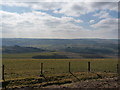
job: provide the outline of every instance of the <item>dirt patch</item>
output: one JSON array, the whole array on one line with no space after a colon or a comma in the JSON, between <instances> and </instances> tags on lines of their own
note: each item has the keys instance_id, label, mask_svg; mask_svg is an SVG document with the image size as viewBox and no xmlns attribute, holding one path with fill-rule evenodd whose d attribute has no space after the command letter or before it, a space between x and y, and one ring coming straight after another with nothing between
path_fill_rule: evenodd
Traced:
<instances>
[{"instance_id":1,"label":"dirt patch","mask_svg":"<svg viewBox=\"0 0 120 90\"><path fill-rule=\"evenodd\" d=\"M109 78L94 80L87 80L74 83L61 85L57 86L59 85L48 86L43 88L119 88L120 86L120 84L118 82L118 78L116 77L113 78Z\"/></svg>"}]
</instances>

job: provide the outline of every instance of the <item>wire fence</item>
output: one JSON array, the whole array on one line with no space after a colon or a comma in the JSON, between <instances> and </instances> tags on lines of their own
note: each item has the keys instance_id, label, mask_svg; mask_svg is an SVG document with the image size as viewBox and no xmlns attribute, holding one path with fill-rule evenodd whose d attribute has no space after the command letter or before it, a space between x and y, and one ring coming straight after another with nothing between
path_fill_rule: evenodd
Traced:
<instances>
[{"instance_id":1,"label":"wire fence","mask_svg":"<svg viewBox=\"0 0 120 90\"><path fill-rule=\"evenodd\" d=\"M111 65L110 64L108 68L107 63L105 68L104 66L106 65L101 64L101 65L98 63L99 64L91 62L90 61L88 62L84 62L84 64L76 63L72 62L68 62L60 63L60 61L58 65L58 63L54 63L52 66L52 64L50 65L47 63L42 63L44 62L39 63L35 66L28 66L26 69L24 65L23 66L19 66L16 68L10 68L4 65L2 65L2 76L3 84L2 86L6 88L6 85L4 83L6 79L18 78L25 77L43 77L47 82L46 76L48 76L56 74L61 74L68 73L72 75L72 76L78 80L79 80L81 79L77 78L78 77L73 74L76 72L104 72L119 73L119 68L118 64ZM114 69L111 69L112 68Z\"/></svg>"},{"instance_id":2,"label":"wire fence","mask_svg":"<svg viewBox=\"0 0 120 90\"><path fill-rule=\"evenodd\" d=\"M107 67L107 63L106 65L89 62L83 62L83 64L79 63L81 64L77 63L71 62L60 63L60 62L49 65L49 63L45 63L41 62L42 63L39 63L35 66L31 66L29 64L26 68L23 64L23 66L19 66L12 68L10 68L4 65L2 67L2 80L10 78L15 78L25 76L23 77L27 76L25 77L30 76L38 76L43 73L47 75L48 73L48 75L53 74L58 74L67 73L71 71L72 72L108 72L115 73L119 72L118 65L119 64L109 65Z\"/></svg>"}]
</instances>

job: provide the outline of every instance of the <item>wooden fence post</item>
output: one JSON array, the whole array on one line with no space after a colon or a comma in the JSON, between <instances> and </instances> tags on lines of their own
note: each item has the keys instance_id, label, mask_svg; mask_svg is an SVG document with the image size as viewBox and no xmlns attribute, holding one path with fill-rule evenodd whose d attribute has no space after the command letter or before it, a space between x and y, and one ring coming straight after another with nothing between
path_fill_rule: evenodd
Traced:
<instances>
[{"instance_id":1,"label":"wooden fence post","mask_svg":"<svg viewBox=\"0 0 120 90\"><path fill-rule=\"evenodd\" d=\"M43 63L41 63L41 75L43 75Z\"/></svg>"},{"instance_id":2,"label":"wooden fence post","mask_svg":"<svg viewBox=\"0 0 120 90\"><path fill-rule=\"evenodd\" d=\"M69 61L69 72L71 72L71 69L70 71L71 68L70 69L71 64Z\"/></svg>"},{"instance_id":3,"label":"wooden fence post","mask_svg":"<svg viewBox=\"0 0 120 90\"><path fill-rule=\"evenodd\" d=\"M4 77L4 65L2 65L2 80L4 81L5 80Z\"/></svg>"},{"instance_id":4,"label":"wooden fence post","mask_svg":"<svg viewBox=\"0 0 120 90\"><path fill-rule=\"evenodd\" d=\"M2 84L2 88L5 89L6 89L5 79L4 76L4 72L5 68L3 64L2 66L2 80L3 80Z\"/></svg>"},{"instance_id":5,"label":"wooden fence post","mask_svg":"<svg viewBox=\"0 0 120 90\"><path fill-rule=\"evenodd\" d=\"M117 63L117 72L119 75L119 65Z\"/></svg>"},{"instance_id":6,"label":"wooden fence post","mask_svg":"<svg viewBox=\"0 0 120 90\"><path fill-rule=\"evenodd\" d=\"M91 71L90 62L88 62L88 72L90 72Z\"/></svg>"}]
</instances>

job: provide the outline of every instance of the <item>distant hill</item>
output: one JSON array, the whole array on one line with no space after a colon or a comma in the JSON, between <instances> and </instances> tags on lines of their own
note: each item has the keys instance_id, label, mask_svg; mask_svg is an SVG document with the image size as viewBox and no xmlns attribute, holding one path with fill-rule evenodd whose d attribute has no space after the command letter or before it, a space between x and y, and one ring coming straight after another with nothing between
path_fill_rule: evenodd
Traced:
<instances>
[{"instance_id":1,"label":"distant hill","mask_svg":"<svg viewBox=\"0 0 120 90\"><path fill-rule=\"evenodd\" d=\"M76 45L81 44L82 45L86 45L84 44L89 45L87 44L91 45L95 45L94 44L98 45L99 43L99 45L114 44L118 44L118 40L116 39L39 39L25 38L3 38L2 41L2 45L5 46L12 46L17 45L21 46L30 45L69 45L67 44L72 45L70 44Z\"/></svg>"},{"instance_id":2,"label":"distant hill","mask_svg":"<svg viewBox=\"0 0 120 90\"><path fill-rule=\"evenodd\" d=\"M4 53L22 53L35 52L41 52L45 51L45 50L37 48L31 47L23 47L16 45L14 46L3 46L2 51Z\"/></svg>"},{"instance_id":3,"label":"distant hill","mask_svg":"<svg viewBox=\"0 0 120 90\"><path fill-rule=\"evenodd\" d=\"M71 53L74 53L74 56L71 57L75 57L78 58L76 57L91 58L96 58L113 57L117 57L118 53L118 40L116 39L40 39L24 38L3 38L2 41L3 51L2 49L3 53L17 53L32 52L36 52L51 51Z\"/></svg>"},{"instance_id":4,"label":"distant hill","mask_svg":"<svg viewBox=\"0 0 120 90\"><path fill-rule=\"evenodd\" d=\"M31 58L40 59L66 59L70 58L65 55L54 54L52 55L40 55L34 56Z\"/></svg>"}]
</instances>

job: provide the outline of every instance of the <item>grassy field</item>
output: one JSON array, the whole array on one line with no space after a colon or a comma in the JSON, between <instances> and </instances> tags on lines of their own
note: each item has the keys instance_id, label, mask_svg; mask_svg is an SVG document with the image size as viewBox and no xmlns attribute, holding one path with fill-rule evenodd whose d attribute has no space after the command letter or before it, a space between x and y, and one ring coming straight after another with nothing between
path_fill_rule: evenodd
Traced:
<instances>
[{"instance_id":1,"label":"grassy field","mask_svg":"<svg viewBox=\"0 0 120 90\"><path fill-rule=\"evenodd\" d=\"M3 54L3 63L5 66L5 77L6 79L15 78L25 77L32 76L39 76L40 74L40 63L43 63L44 65L44 74L48 75L53 74L69 73L68 72L68 63L71 62L71 71L74 72L86 72L87 70L87 65L89 60L91 63L91 70L97 72L109 72L116 73L117 59L32 59L31 57L35 55L39 55L39 53L27 53L25 54ZM44 54L43 52L41 55Z\"/></svg>"},{"instance_id":2,"label":"grassy field","mask_svg":"<svg viewBox=\"0 0 120 90\"><path fill-rule=\"evenodd\" d=\"M69 70L68 67L69 62L71 62L71 72L72 72L76 75L81 79L87 79L92 77L93 78L98 78L97 74L92 73L91 76L86 73L87 71L87 67L89 60L91 63L91 71L96 73L100 73L100 75L104 76L114 76L115 72L116 74L117 59L112 58L110 59L32 59L31 57L35 55L40 55L40 53L28 53L24 54L3 54L3 63L5 66L5 79L7 82L11 82L9 81L14 80L12 83L8 83L11 84L7 87L12 86L19 86L21 81L22 84L24 82L23 86L24 85L29 85L29 83L32 84L34 82L35 83L37 84L38 79L41 79L40 74L40 66L42 62L44 65L43 71L44 75L48 78L52 78L52 79L55 83L55 80L58 81L58 79L62 80L61 83L68 82L66 81L71 82L72 80L70 79L72 79L68 71ZM42 53L41 56L42 54L44 55L46 53ZM109 73L113 73L114 74L109 74ZM30 80L34 81L32 82ZM43 81L45 81L44 79ZM28 82L25 82L26 81ZM16 82L18 83L15 83Z\"/></svg>"}]
</instances>

